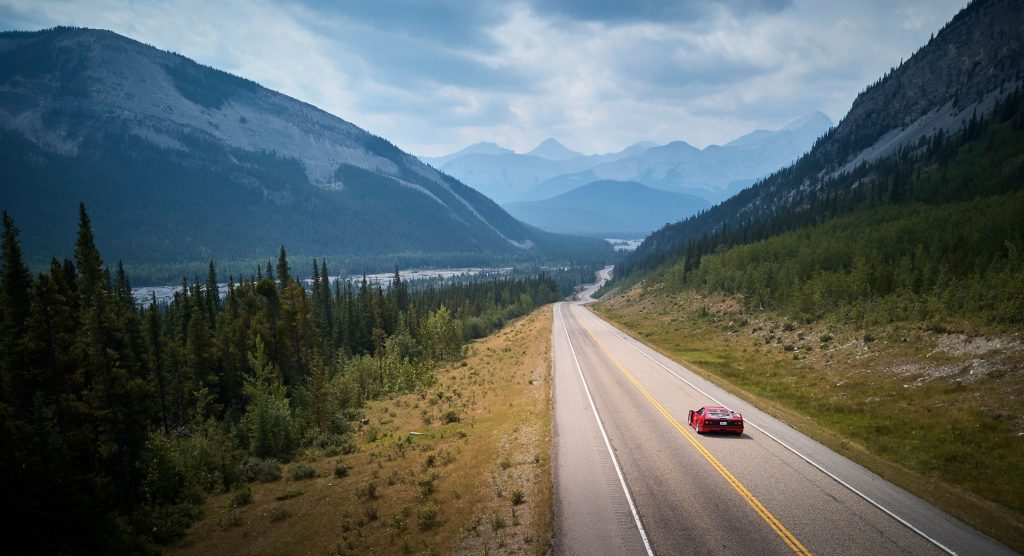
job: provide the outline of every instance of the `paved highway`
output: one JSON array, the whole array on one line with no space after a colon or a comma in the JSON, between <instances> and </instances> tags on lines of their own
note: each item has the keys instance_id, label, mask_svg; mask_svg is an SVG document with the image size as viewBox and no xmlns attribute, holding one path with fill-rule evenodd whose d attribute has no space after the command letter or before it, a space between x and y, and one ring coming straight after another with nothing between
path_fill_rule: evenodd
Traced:
<instances>
[{"instance_id":1,"label":"paved highway","mask_svg":"<svg viewBox=\"0 0 1024 556\"><path fill-rule=\"evenodd\" d=\"M580 302L560 303L554 308L553 349L555 553L568 554L1014 554L1009 549L718 388L633 339L584 307L596 286L582 293ZM718 402L743 414L747 424L743 435L698 435L686 424L687 410Z\"/></svg>"}]
</instances>

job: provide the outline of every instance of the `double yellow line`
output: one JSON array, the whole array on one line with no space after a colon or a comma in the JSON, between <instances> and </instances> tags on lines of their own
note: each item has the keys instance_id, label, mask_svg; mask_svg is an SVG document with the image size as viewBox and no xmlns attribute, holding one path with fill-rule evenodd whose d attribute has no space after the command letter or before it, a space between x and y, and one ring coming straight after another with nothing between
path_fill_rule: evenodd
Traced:
<instances>
[{"instance_id":1,"label":"double yellow line","mask_svg":"<svg viewBox=\"0 0 1024 556\"><path fill-rule=\"evenodd\" d=\"M638 390L670 423L712 466L739 494L772 529L796 554L810 556L810 553L796 538L751 492L723 465L682 425L669 413L667 409L654 398L621 363L604 346L581 322L580 326L620 371Z\"/></svg>"}]
</instances>

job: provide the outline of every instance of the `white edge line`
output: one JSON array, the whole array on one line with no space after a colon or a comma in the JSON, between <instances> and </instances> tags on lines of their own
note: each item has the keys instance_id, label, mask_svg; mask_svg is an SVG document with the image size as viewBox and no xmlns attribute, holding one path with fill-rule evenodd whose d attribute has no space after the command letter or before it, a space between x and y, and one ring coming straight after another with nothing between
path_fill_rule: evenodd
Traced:
<instances>
[{"instance_id":1,"label":"white edge line","mask_svg":"<svg viewBox=\"0 0 1024 556\"><path fill-rule=\"evenodd\" d=\"M597 423L621 486L626 498L634 520L643 541L648 556L654 556L645 530L641 522L632 497L624 478L598 413L583 373L566 326L561 304L558 305L558 313L573 357L578 374L586 393L595 419Z\"/></svg>"},{"instance_id":2,"label":"white edge line","mask_svg":"<svg viewBox=\"0 0 1024 556\"><path fill-rule=\"evenodd\" d=\"M849 490L914 532L950 555L956 556L957 553L922 531L838 477L823 467L751 421L744 421L777 443ZM719 405L725 405L708 393L701 389L622 337L621 333L588 310L591 315L603 326L624 343L693 389Z\"/></svg>"}]
</instances>

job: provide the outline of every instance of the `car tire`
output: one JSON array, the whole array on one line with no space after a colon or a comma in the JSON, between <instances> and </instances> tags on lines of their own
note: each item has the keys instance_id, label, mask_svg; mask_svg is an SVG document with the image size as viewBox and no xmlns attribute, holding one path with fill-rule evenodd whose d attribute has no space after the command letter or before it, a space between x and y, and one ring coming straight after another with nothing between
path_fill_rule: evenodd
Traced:
<instances>
[{"instance_id":1,"label":"car tire","mask_svg":"<svg viewBox=\"0 0 1024 556\"><path fill-rule=\"evenodd\" d=\"M694 426L695 430L698 435L702 434L702 431L699 423L695 423Z\"/></svg>"}]
</instances>

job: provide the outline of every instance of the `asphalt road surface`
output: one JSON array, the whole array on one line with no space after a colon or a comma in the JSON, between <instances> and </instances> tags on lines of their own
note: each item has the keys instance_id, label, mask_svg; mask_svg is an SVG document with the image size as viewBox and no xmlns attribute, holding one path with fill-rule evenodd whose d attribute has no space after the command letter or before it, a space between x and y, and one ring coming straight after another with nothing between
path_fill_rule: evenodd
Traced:
<instances>
[{"instance_id":1,"label":"asphalt road surface","mask_svg":"<svg viewBox=\"0 0 1024 556\"><path fill-rule=\"evenodd\" d=\"M584 306L596 287L581 294L579 302L556 304L552 334L554 369L553 391L554 419L555 553L560 554L1013 554L1011 550L702 379L600 319ZM717 403L742 413L746 422L744 435L697 434L686 424L688 410ZM606 280L611 269L601 271Z\"/></svg>"}]
</instances>

